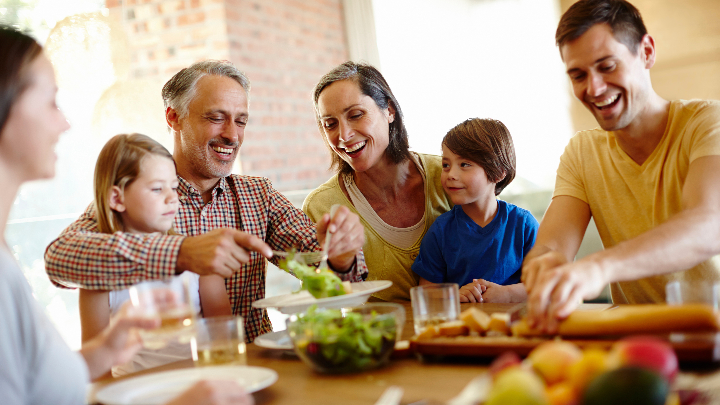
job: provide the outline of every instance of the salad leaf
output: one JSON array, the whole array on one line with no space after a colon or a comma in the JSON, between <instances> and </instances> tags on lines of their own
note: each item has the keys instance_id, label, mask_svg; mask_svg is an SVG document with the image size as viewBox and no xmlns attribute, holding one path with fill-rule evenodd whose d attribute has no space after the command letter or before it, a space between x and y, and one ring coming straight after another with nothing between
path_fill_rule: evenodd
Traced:
<instances>
[{"instance_id":1,"label":"salad leaf","mask_svg":"<svg viewBox=\"0 0 720 405\"><path fill-rule=\"evenodd\" d=\"M342 283L342 281L337 275L327 268L319 269L309 266L294 259L294 252L290 252L291 254L285 258L279 261L279 268L280 268L297 277L302 283L301 290L306 290L316 298L323 298L335 296L344 295L348 293Z\"/></svg>"},{"instance_id":2,"label":"salad leaf","mask_svg":"<svg viewBox=\"0 0 720 405\"><path fill-rule=\"evenodd\" d=\"M330 309L318 310L314 304L308 309L307 313L299 317L290 327L291 334L295 336L297 347L316 364L325 370L342 371L355 371L381 364L387 360L394 346L397 331L395 318L389 314L380 315L373 311L370 315L353 312L344 312L338 309Z\"/></svg>"}]
</instances>

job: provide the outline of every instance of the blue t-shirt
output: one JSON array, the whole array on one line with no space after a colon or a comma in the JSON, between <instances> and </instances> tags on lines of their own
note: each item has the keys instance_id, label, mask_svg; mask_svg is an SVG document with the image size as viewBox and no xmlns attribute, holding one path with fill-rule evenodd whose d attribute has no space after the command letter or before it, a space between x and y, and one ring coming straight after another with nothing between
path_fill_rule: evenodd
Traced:
<instances>
[{"instance_id":1,"label":"blue t-shirt","mask_svg":"<svg viewBox=\"0 0 720 405\"><path fill-rule=\"evenodd\" d=\"M422 241L419 253L411 268L416 274L433 283L451 282L463 286L475 279L483 279L501 285L508 285L520 283L522 260L534 245L538 227L538 221L526 210L498 199L498 210L494 219L484 227L479 226L465 213L460 205L455 205L452 210L441 215L432 225Z\"/></svg>"}]
</instances>

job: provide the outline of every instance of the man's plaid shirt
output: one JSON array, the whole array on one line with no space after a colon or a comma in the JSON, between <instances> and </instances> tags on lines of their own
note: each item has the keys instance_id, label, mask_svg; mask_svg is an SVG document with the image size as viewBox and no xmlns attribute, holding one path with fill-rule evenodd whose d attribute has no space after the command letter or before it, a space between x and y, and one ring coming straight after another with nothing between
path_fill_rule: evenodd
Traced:
<instances>
[{"instance_id":1,"label":"man's plaid shirt","mask_svg":"<svg viewBox=\"0 0 720 405\"><path fill-rule=\"evenodd\" d=\"M159 234L98 233L93 203L85 213L48 246L45 256L46 270L52 282L59 287L113 290L124 289L144 280L167 278L174 275L178 252L184 236ZM201 194L183 179L179 178L179 211L175 219L175 230L182 235L194 236L219 228L234 228L255 235L266 242L273 250L286 250L294 246L301 251L319 251L320 247L316 240L315 226L302 211L293 206L284 196L274 189L267 178L232 175L221 179L212 192L212 199L204 205ZM246 338L250 343L257 336L272 330L265 310L251 307L252 302L265 297L266 259L257 252L250 252L250 261L225 282L234 314L243 316L245 320ZM357 264L351 272L338 275L344 280L361 281L368 275L362 251L358 255Z\"/></svg>"}]
</instances>

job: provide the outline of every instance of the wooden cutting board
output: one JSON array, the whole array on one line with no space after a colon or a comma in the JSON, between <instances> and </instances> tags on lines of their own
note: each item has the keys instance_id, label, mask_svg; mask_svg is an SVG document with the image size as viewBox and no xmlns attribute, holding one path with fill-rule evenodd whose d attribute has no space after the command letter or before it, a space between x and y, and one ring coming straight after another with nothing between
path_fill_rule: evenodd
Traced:
<instances>
[{"instance_id":1,"label":"wooden cutting board","mask_svg":"<svg viewBox=\"0 0 720 405\"><path fill-rule=\"evenodd\" d=\"M554 338L550 337L481 337L461 336L459 337L441 337L425 340L411 342L411 350L420 355L435 356L470 357L494 357L508 351L513 351L521 356L527 356L537 345ZM680 361L693 362L712 363L717 362L720 366L720 334L702 333L694 333L680 336L659 335L657 336L668 341L673 347ZM569 338L563 339L577 344L580 348L596 347L608 349L623 336L597 336L590 338ZM517 306L513 304L462 304L462 311L473 305L488 313L510 311ZM582 304L578 309L603 311L611 308L612 304ZM678 341L677 337L684 337L683 341Z\"/></svg>"},{"instance_id":2,"label":"wooden cutting board","mask_svg":"<svg viewBox=\"0 0 720 405\"><path fill-rule=\"evenodd\" d=\"M495 357L507 351L512 351L523 357L527 355L538 345L551 339L548 338L536 337L531 338L509 337L481 337L462 336L458 337L443 337L411 342L411 350L420 355L464 357ZM680 361L711 363L720 361L720 343L718 335L708 334L685 335L685 341L679 342L670 340L670 336L658 336L670 342ZM606 338L580 339L564 339L576 344L583 349L593 347L608 349L617 341L618 337L608 337Z\"/></svg>"}]
</instances>

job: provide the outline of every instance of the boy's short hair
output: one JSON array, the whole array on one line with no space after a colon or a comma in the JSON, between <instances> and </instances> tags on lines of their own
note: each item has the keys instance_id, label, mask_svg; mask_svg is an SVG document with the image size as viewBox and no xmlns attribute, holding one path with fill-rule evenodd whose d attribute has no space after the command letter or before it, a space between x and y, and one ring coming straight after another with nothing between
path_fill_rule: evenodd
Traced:
<instances>
[{"instance_id":1,"label":"boy's short hair","mask_svg":"<svg viewBox=\"0 0 720 405\"><path fill-rule=\"evenodd\" d=\"M516 170L516 157L512 138L506 126L498 120L474 118L467 120L451 129L443 139L442 144L458 156L476 163L484 169L489 181L496 183L495 190L495 195L499 195L506 186L511 183L515 176Z\"/></svg>"},{"instance_id":2,"label":"boy's short hair","mask_svg":"<svg viewBox=\"0 0 720 405\"><path fill-rule=\"evenodd\" d=\"M624 0L580 0L572 5L561 17L556 33L556 43L559 48L565 44L578 38L596 24L608 24L612 30L614 36L617 41L623 43L633 54L637 54L638 47L647 31L639 11L631 4Z\"/></svg>"}]
</instances>

